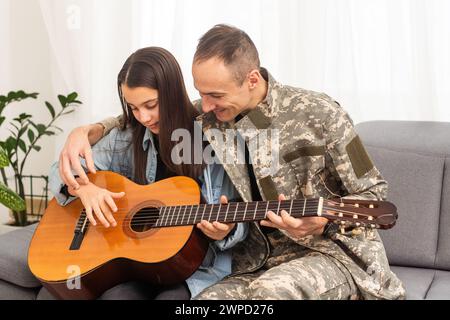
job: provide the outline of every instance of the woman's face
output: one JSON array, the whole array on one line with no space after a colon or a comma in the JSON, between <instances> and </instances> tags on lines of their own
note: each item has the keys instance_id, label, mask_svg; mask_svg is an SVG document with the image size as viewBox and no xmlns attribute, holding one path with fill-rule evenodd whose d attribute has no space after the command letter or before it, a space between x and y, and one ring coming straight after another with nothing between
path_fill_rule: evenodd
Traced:
<instances>
[{"instance_id":1,"label":"woman's face","mask_svg":"<svg viewBox=\"0 0 450 320\"><path fill-rule=\"evenodd\" d=\"M148 128L151 132L155 134L159 134L159 114L158 91L154 89L145 87L130 88L126 84L122 84L121 87L124 98L126 102L130 107L132 111L135 118L143 125Z\"/></svg>"}]
</instances>

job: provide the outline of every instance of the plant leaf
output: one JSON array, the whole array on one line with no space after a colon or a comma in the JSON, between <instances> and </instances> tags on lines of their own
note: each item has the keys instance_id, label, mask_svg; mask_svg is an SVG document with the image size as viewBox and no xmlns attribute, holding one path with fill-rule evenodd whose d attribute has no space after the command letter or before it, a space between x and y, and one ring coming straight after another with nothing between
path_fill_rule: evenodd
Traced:
<instances>
[{"instance_id":1,"label":"plant leaf","mask_svg":"<svg viewBox=\"0 0 450 320\"><path fill-rule=\"evenodd\" d=\"M24 200L17 195L14 191L10 189L2 183L0 183L0 203L13 210L17 211L21 211L26 209L26 205Z\"/></svg>"},{"instance_id":2,"label":"plant leaf","mask_svg":"<svg viewBox=\"0 0 450 320\"><path fill-rule=\"evenodd\" d=\"M70 93L67 97L67 102L70 103L74 102L75 100L78 96L79 95L75 92Z\"/></svg>"},{"instance_id":3,"label":"plant leaf","mask_svg":"<svg viewBox=\"0 0 450 320\"><path fill-rule=\"evenodd\" d=\"M55 113L54 108L50 103L46 101L45 103L48 109L51 114L52 118L55 118Z\"/></svg>"},{"instance_id":4,"label":"plant leaf","mask_svg":"<svg viewBox=\"0 0 450 320\"><path fill-rule=\"evenodd\" d=\"M21 113L21 118L24 120L31 118L32 118L32 115L23 113L22 115Z\"/></svg>"},{"instance_id":5,"label":"plant leaf","mask_svg":"<svg viewBox=\"0 0 450 320\"><path fill-rule=\"evenodd\" d=\"M20 90L16 92L16 94L17 100L21 100L25 99L30 98L36 99L38 95L38 93L26 93L22 90Z\"/></svg>"},{"instance_id":6,"label":"plant leaf","mask_svg":"<svg viewBox=\"0 0 450 320\"><path fill-rule=\"evenodd\" d=\"M6 149L8 153L9 153L16 148L17 143L16 139L12 138L14 137L9 137L6 141Z\"/></svg>"},{"instance_id":7,"label":"plant leaf","mask_svg":"<svg viewBox=\"0 0 450 320\"><path fill-rule=\"evenodd\" d=\"M7 101L10 102L16 99L17 95L16 92L12 91L8 93L7 97Z\"/></svg>"},{"instance_id":8,"label":"plant leaf","mask_svg":"<svg viewBox=\"0 0 450 320\"><path fill-rule=\"evenodd\" d=\"M19 139L18 144L20 149L25 153L26 153L26 146L25 142L21 139Z\"/></svg>"},{"instance_id":9,"label":"plant leaf","mask_svg":"<svg viewBox=\"0 0 450 320\"><path fill-rule=\"evenodd\" d=\"M58 95L58 98L60 103L63 109L64 108L67 106L67 99L66 97L62 95Z\"/></svg>"},{"instance_id":10,"label":"plant leaf","mask_svg":"<svg viewBox=\"0 0 450 320\"><path fill-rule=\"evenodd\" d=\"M41 147L36 145L35 144L32 148L39 152L41 149Z\"/></svg>"},{"instance_id":11,"label":"plant leaf","mask_svg":"<svg viewBox=\"0 0 450 320\"><path fill-rule=\"evenodd\" d=\"M26 131L28 127L28 125L26 125L20 129L18 133L18 137L22 136Z\"/></svg>"},{"instance_id":12,"label":"plant leaf","mask_svg":"<svg viewBox=\"0 0 450 320\"><path fill-rule=\"evenodd\" d=\"M35 135L33 130L31 129L29 129L28 132L28 136L30 143L34 143L33 142L35 138Z\"/></svg>"},{"instance_id":13,"label":"plant leaf","mask_svg":"<svg viewBox=\"0 0 450 320\"><path fill-rule=\"evenodd\" d=\"M16 95L18 99L22 99L26 98L26 95L24 91L22 90L20 90L16 92Z\"/></svg>"},{"instance_id":14,"label":"plant leaf","mask_svg":"<svg viewBox=\"0 0 450 320\"><path fill-rule=\"evenodd\" d=\"M46 130L46 126L42 124L38 124L37 126L36 124L36 128L38 131L39 135L45 134L44 133Z\"/></svg>"},{"instance_id":15,"label":"plant leaf","mask_svg":"<svg viewBox=\"0 0 450 320\"><path fill-rule=\"evenodd\" d=\"M0 147L0 168L3 168L9 166L9 161L8 156L6 152L3 148Z\"/></svg>"}]
</instances>

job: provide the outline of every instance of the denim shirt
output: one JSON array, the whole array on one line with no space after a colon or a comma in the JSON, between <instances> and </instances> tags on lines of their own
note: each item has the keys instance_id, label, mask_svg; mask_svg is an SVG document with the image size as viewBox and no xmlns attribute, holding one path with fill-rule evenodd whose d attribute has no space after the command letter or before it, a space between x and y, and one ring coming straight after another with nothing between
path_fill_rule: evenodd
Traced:
<instances>
[{"instance_id":1,"label":"denim shirt","mask_svg":"<svg viewBox=\"0 0 450 320\"><path fill-rule=\"evenodd\" d=\"M236 228L223 240L211 242L202 264L186 281L193 298L204 289L219 281L231 273L231 253L229 249L244 239L248 232L248 223L238 223ZM102 138L92 149L92 154L96 170L103 171L112 171L120 174L133 181L133 149L131 141L132 133L131 129L121 130L115 127L110 133ZM219 203L221 195L225 195L229 199L236 199L238 194L224 170L222 165L215 163L206 166L201 177L201 193L207 203L212 204ZM145 133L142 146L144 150L148 150L146 178L149 183L155 182L157 163L157 151L154 145L153 134L147 129ZM64 206L77 198L69 197L60 192L65 183L60 178L58 169L59 165L57 161L51 166L49 177L49 188L60 205ZM88 171L84 160L80 158L83 168Z\"/></svg>"}]
</instances>

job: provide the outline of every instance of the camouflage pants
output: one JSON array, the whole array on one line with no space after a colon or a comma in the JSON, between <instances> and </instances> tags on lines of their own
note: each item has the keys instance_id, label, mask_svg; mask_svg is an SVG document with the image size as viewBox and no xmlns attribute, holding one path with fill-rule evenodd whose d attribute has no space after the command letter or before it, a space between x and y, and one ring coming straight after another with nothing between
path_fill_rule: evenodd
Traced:
<instances>
[{"instance_id":1,"label":"camouflage pants","mask_svg":"<svg viewBox=\"0 0 450 320\"><path fill-rule=\"evenodd\" d=\"M204 290L194 299L255 299L260 300L277 299L357 299L358 291L355 284L347 270L332 258L328 256L305 248L301 249L292 242L285 239L281 242L280 239L269 239L273 248L272 254L263 268L256 272L229 277Z\"/></svg>"}]
</instances>

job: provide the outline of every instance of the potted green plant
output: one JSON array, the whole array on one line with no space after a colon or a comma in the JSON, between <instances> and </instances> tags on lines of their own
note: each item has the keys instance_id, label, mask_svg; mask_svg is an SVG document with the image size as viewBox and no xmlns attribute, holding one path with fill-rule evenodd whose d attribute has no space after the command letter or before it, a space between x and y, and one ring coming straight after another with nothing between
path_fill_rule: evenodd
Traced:
<instances>
[{"instance_id":1,"label":"potted green plant","mask_svg":"<svg viewBox=\"0 0 450 320\"><path fill-rule=\"evenodd\" d=\"M23 113L10 121L8 130L11 134L4 140L0 140L0 169L3 181L0 187L0 202L12 210L14 218L14 225L22 226L27 225L27 212L24 200L25 192L23 177L24 175L23 170L30 154L33 150L39 152L42 148L37 144L43 136L51 136L56 134L56 131L62 132L61 128L55 126L55 122L62 116L72 113L77 105L82 104L77 99L78 94L74 92L66 96L62 95L58 95L58 99L61 107L58 113L50 102L45 101L45 105L51 116L50 120L47 124L35 123L31 114ZM0 125L1 127L7 118L1 115L6 106L14 102L18 102L28 98L36 99L39 93L26 93L21 90L9 92L6 96L0 94ZM15 192L9 188L5 168L10 165L15 175L17 188Z\"/></svg>"}]
</instances>

